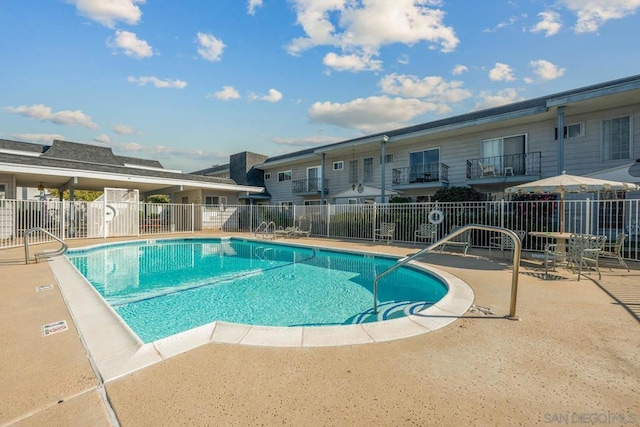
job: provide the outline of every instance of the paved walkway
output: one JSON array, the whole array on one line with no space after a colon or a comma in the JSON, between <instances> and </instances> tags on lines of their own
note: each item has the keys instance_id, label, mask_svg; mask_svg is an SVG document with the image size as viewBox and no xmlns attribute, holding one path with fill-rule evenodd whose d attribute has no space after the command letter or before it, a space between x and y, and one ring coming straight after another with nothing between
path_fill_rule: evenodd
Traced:
<instances>
[{"instance_id":1,"label":"paved walkway","mask_svg":"<svg viewBox=\"0 0 640 427\"><path fill-rule=\"evenodd\" d=\"M0 359L2 374L0 381L0 425L121 425L125 426L190 425L553 425L561 424L640 425L640 265L632 262L630 274L614 264L603 268L603 279L596 283L594 273L578 281L571 272L558 267L557 280L543 280L538 261L522 261L517 310L521 322L504 319L509 310L511 267L499 256L487 261L488 253L474 248L468 256L431 254L422 259L469 282L475 293L475 309L445 328L416 337L382 343L324 348L269 348L210 343L103 385L93 368L47 263L24 265L22 249L0 250ZM415 252L417 247L400 247L319 239L304 239L308 243L403 255ZM42 326L66 319L69 330L43 337ZM53 289L36 292L36 287L53 283ZM70 246L84 246L88 241L70 241Z\"/></svg>"}]
</instances>

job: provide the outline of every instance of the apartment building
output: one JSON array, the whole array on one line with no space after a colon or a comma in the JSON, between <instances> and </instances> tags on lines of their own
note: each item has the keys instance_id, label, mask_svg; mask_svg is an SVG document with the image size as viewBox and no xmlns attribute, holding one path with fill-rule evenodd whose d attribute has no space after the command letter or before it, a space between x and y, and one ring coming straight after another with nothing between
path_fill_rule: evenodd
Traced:
<instances>
[{"instance_id":1,"label":"apartment building","mask_svg":"<svg viewBox=\"0 0 640 427\"><path fill-rule=\"evenodd\" d=\"M469 186L494 197L502 197L504 188L565 172L572 174L584 175L626 168L640 158L640 128L636 129L633 123L640 123L640 75L629 77L551 95L390 131L269 158L253 167L264 171L264 184L273 204L359 203L388 201L393 195L401 195L417 202L427 200L440 188L454 186Z\"/></svg>"}]
</instances>

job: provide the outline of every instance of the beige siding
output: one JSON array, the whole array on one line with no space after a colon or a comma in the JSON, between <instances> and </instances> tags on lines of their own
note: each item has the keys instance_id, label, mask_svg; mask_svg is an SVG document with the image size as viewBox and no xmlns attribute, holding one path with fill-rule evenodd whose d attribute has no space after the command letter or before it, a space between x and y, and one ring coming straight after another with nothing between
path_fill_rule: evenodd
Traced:
<instances>
[{"instance_id":1,"label":"beige siding","mask_svg":"<svg viewBox=\"0 0 640 427\"><path fill-rule=\"evenodd\" d=\"M394 162L386 165L386 187L391 190L392 169L409 166L409 152L440 148L440 162L449 166L449 186L467 186L467 161L482 158L482 140L525 134L527 153L541 152L541 176L554 176L558 171L558 144L554 137L558 119L555 113L544 115L544 119L518 125L504 126L499 123L492 126L483 126L482 130L467 129L455 136L429 135L413 141L390 141L386 146L386 154L394 154ZM586 174L626 164L640 157L640 124L640 104L629 106L574 115L570 106L565 109L564 125L583 123L584 135L565 139L564 169L571 174ZM349 161L353 159L358 160L358 182L378 188L381 184L380 143L376 142L366 146L358 146L353 153L341 154L326 153L325 176L329 181L329 193L326 198L331 201L331 196L350 187ZM613 160L603 160L602 149L602 121L623 116L631 116L632 154L629 159ZM277 183L277 172L291 169L293 180L306 178L306 167L319 165L321 161L319 157L305 162L292 163L288 166L281 165L270 169L271 180L266 181L268 191L272 194L274 202L283 201L292 201L297 204L303 202L305 198L291 194L291 182ZM367 157L374 157L374 168L373 181L363 183L363 160ZM425 188L407 191L411 195L432 195L438 188ZM482 190L498 192L509 184L499 183L486 187ZM334 171L333 164L337 161L344 161L344 170Z\"/></svg>"}]
</instances>

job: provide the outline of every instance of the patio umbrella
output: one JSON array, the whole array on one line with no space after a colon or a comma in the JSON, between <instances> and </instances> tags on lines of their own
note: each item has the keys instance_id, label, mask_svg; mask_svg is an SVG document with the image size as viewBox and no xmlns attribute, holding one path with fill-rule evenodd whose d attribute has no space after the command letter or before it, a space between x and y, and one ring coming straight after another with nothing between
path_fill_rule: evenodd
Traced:
<instances>
[{"instance_id":1,"label":"patio umbrella","mask_svg":"<svg viewBox=\"0 0 640 427\"><path fill-rule=\"evenodd\" d=\"M560 195L560 200L559 231L564 233L564 201L566 193L601 192L599 191L638 191L640 188L637 184L599 179L582 176L570 175L564 172L560 175L506 188L504 193L517 194L534 193L538 194L545 193L556 193Z\"/></svg>"}]
</instances>

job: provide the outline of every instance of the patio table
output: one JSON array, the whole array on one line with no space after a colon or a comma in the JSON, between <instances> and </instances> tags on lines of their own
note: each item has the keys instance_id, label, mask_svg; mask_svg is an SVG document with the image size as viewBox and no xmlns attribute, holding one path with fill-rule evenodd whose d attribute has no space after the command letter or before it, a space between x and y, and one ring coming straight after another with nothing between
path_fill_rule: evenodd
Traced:
<instances>
[{"instance_id":1,"label":"patio table","mask_svg":"<svg viewBox=\"0 0 640 427\"><path fill-rule=\"evenodd\" d=\"M558 252L562 254L566 254L566 243L567 241L573 233L561 232L544 232L532 231L527 234L534 237L541 237L549 239L555 239L558 246ZM559 261L563 261L563 259Z\"/></svg>"}]
</instances>

